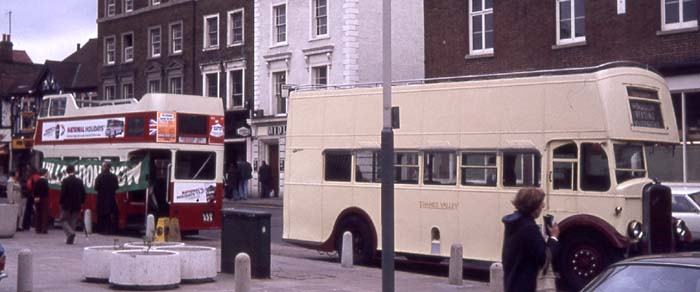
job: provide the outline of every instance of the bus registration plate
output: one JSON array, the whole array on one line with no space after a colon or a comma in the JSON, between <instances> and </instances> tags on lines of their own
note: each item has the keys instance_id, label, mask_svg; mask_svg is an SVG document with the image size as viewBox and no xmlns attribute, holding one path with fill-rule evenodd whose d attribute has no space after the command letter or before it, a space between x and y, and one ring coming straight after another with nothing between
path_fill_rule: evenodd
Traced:
<instances>
[{"instance_id":1,"label":"bus registration plate","mask_svg":"<svg viewBox=\"0 0 700 292\"><path fill-rule=\"evenodd\" d=\"M214 218L213 217L213 213L211 212L204 212L203 215L203 221L206 222L212 222Z\"/></svg>"}]
</instances>

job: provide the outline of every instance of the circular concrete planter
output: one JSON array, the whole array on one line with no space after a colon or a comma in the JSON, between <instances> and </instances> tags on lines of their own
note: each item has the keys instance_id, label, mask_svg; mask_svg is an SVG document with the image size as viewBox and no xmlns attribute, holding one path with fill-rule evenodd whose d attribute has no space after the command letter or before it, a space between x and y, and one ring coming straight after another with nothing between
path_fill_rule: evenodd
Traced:
<instances>
[{"instance_id":1,"label":"circular concrete planter","mask_svg":"<svg viewBox=\"0 0 700 292\"><path fill-rule=\"evenodd\" d=\"M121 249L110 246L90 246L83 249L82 274L86 281L95 282L107 282L109 278L111 257L114 251L125 250L143 250L143 248L131 248L125 247Z\"/></svg>"},{"instance_id":2,"label":"circular concrete planter","mask_svg":"<svg viewBox=\"0 0 700 292\"><path fill-rule=\"evenodd\" d=\"M217 274L216 261L217 252L216 248L201 246L178 246L174 247L160 248L156 250L164 250L176 252L180 254L181 266L181 278L183 282L197 283L214 281Z\"/></svg>"},{"instance_id":3,"label":"circular concrete planter","mask_svg":"<svg viewBox=\"0 0 700 292\"><path fill-rule=\"evenodd\" d=\"M4 238L13 237L16 231L17 227L18 205L14 204L0 204L0 238Z\"/></svg>"},{"instance_id":4,"label":"circular concrete planter","mask_svg":"<svg viewBox=\"0 0 700 292\"><path fill-rule=\"evenodd\" d=\"M151 247L152 249L163 248L178 246L184 246L185 244L186 243L178 242L152 242ZM145 243L143 242L129 242L131 243L127 243L123 246L127 247L140 248L145 248L147 247Z\"/></svg>"},{"instance_id":5,"label":"circular concrete planter","mask_svg":"<svg viewBox=\"0 0 700 292\"><path fill-rule=\"evenodd\" d=\"M119 289L157 290L168 289L173 289L177 287L181 280L181 269L180 256L177 252L152 250L151 251L139 250L128 250L126 251L117 251L113 252L110 265L110 271L109 282L112 288Z\"/></svg>"}]
</instances>

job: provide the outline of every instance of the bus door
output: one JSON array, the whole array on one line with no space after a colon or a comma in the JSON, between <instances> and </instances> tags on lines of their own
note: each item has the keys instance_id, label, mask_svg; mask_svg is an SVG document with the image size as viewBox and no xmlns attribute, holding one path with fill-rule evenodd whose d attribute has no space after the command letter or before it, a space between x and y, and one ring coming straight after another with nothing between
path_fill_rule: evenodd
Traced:
<instances>
[{"instance_id":1,"label":"bus door","mask_svg":"<svg viewBox=\"0 0 700 292\"><path fill-rule=\"evenodd\" d=\"M170 153L166 152L167 156L163 155L159 155L156 153L152 153L152 162L150 171L149 202L149 213L156 214L156 218L163 217L168 217L170 206L168 198L168 191L170 178L170 174L169 170L172 164Z\"/></svg>"},{"instance_id":2,"label":"bus door","mask_svg":"<svg viewBox=\"0 0 700 292\"><path fill-rule=\"evenodd\" d=\"M547 183L548 196L546 209L550 212L562 213L571 212L575 212L577 201L575 196L578 190L578 146L574 141L568 140L562 141L553 141L548 144L548 170L546 175Z\"/></svg>"},{"instance_id":3,"label":"bus door","mask_svg":"<svg viewBox=\"0 0 700 292\"><path fill-rule=\"evenodd\" d=\"M180 224L181 231L218 228L221 218L216 218L220 212L217 207L220 203L221 184L217 184L216 165L219 160L215 151L207 151L173 150L174 164L172 168L170 198L171 203L169 212L171 217L178 217Z\"/></svg>"}]
</instances>

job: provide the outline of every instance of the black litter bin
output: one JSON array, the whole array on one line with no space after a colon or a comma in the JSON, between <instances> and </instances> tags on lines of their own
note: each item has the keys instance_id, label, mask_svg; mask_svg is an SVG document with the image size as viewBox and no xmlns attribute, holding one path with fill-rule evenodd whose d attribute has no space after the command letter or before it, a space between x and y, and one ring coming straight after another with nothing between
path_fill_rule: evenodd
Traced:
<instances>
[{"instance_id":1,"label":"black litter bin","mask_svg":"<svg viewBox=\"0 0 700 292\"><path fill-rule=\"evenodd\" d=\"M250 256L251 262L251 276L254 278L270 278L271 252L271 240L270 231L271 223L270 219L271 217L270 213L250 210L234 209L222 209L221 258L221 271L227 273L235 273L235 258L238 253L246 253Z\"/></svg>"}]
</instances>

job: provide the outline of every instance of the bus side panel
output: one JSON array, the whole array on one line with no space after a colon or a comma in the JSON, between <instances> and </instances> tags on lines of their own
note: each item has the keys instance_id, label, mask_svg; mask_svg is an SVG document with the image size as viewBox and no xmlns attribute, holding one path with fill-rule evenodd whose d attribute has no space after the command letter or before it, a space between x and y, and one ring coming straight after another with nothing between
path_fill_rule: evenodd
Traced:
<instances>
[{"instance_id":1,"label":"bus side panel","mask_svg":"<svg viewBox=\"0 0 700 292\"><path fill-rule=\"evenodd\" d=\"M344 185L334 185L331 183L326 182L322 188L322 195L323 199L321 201L321 211L316 213L321 214L320 220L322 227L320 240L322 241L334 235L332 233L337 220L340 213L347 208L350 208L357 205L356 204L353 199L353 187L346 183L341 183Z\"/></svg>"},{"instance_id":2,"label":"bus side panel","mask_svg":"<svg viewBox=\"0 0 700 292\"><path fill-rule=\"evenodd\" d=\"M502 209L501 198L503 192L491 189L487 190L480 190L474 187L472 190L459 192L459 220L454 223L456 227L460 228L456 238L463 240L464 252L464 258L494 261L500 261L502 244L501 243L503 235L503 226L501 223L501 219L505 212L510 213L513 209L511 204ZM452 242L445 242L446 250L442 254L449 257L449 247ZM512 197L511 193L507 193L505 197Z\"/></svg>"},{"instance_id":3,"label":"bus side panel","mask_svg":"<svg viewBox=\"0 0 700 292\"><path fill-rule=\"evenodd\" d=\"M216 183L215 198L215 203L172 203L174 184L170 183L169 197L171 198L170 213L170 217L178 218L181 231L198 230L203 230L220 229L221 225L221 211L222 205L223 183Z\"/></svg>"},{"instance_id":4,"label":"bus side panel","mask_svg":"<svg viewBox=\"0 0 700 292\"><path fill-rule=\"evenodd\" d=\"M320 192L323 189L317 185L313 186L309 185L297 185L292 184L284 186L286 187L285 197L289 196L288 200L289 204L285 206L290 218L294 219L284 222L285 226L289 226L287 238L291 238L296 240L314 242L321 242L326 240L328 236L322 236L322 203L323 197Z\"/></svg>"},{"instance_id":5,"label":"bus side panel","mask_svg":"<svg viewBox=\"0 0 700 292\"><path fill-rule=\"evenodd\" d=\"M60 205L60 195L61 191L59 190L49 189L49 216L56 219L59 218L61 210Z\"/></svg>"}]
</instances>

